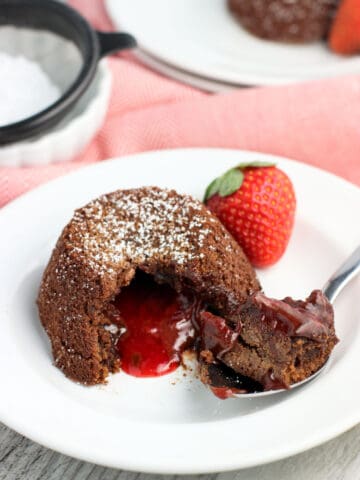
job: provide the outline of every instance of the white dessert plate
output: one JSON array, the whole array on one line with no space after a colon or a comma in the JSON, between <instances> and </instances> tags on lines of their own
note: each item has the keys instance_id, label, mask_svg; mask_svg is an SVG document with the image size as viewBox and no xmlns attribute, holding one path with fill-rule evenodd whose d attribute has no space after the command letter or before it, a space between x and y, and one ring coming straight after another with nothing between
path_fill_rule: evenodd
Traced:
<instances>
[{"instance_id":1,"label":"white dessert plate","mask_svg":"<svg viewBox=\"0 0 360 480\"><path fill-rule=\"evenodd\" d=\"M359 278L349 285L336 302L336 328L341 341L336 347L328 370L311 383L280 395L256 399L233 399L222 401L216 398L191 374L179 369L171 375L152 379L137 379L121 373L112 376L106 386L84 387L69 380L53 365L48 341L38 321L35 300L41 276L55 241L74 210L96 196L117 189L157 184L162 187L172 187L200 198L210 180L226 169L240 162L255 159L274 160L292 177L298 197L298 207L295 230L286 254L277 265L258 273L265 290L269 295L303 297L313 289L322 286L329 276L360 242L360 224L353 219L360 206L360 190L340 178L297 162L263 154L229 150L190 149L154 152L106 161L53 181L23 196L0 211L0 308L1 330L0 367L1 388L0 420L22 434L50 448L81 459L108 466L138 471L162 473L201 473L243 468L277 460L311 448L345 431L360 421L360 325Z\"/></svg>"},{"instance_id":2,"label":"white dessert plate","mask_svg":"<svg viewBox=\"0 0 360 480\"><path fill-rule=\"evenodd\" d=\"M348 57L341 57L331 53L324 41L307 45L292 45L261 40L246 32L227 10L226 0L121 0L106 0L107 9L112 20L116 27L128 30L137 38L140 48L157 59L174 67L208 79L239 85L255 85L280 84L340 75L360 73L360 56Z\"/></svg>"}]
</instances>

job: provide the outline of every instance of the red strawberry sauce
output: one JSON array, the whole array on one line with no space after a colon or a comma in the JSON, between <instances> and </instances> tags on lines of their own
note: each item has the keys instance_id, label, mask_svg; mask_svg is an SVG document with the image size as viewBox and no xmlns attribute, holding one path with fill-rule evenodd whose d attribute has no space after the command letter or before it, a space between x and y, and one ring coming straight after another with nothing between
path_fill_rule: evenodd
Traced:
<instances>
[{"instance_id":1,"label":"red strawberry sauce","mask_svg":"<svg viewBox=\"0 0 360 480\"><path fill-rule=\"evenodd\" d=\"M116 323L124 328L124 332L120 335L117 346L121 360L121 368L128 374L138 377L155 377L170 373L179 366L182 352L193 343L195 332L193 327L192 320L199 308L199 303L190 296L179 294L169 286L157 284L150 276L141 274L136 277L129 286L124 288L115 300L114 304L118 312Z\"/></svg>"},{"instance_id":2,"label":"red strawberry sauce","mask_svg":"<svg viewBox=\"0 0 360 480\"><path fill-rule=\"evenodd\" d=\"M225 387L216 387L210 386L211 390L215 396L222 400L229 399L227 398L232 398L238 393L247 393L247 391L245 390L239 390L235 388Z\"/></svg>"}]
</instances>

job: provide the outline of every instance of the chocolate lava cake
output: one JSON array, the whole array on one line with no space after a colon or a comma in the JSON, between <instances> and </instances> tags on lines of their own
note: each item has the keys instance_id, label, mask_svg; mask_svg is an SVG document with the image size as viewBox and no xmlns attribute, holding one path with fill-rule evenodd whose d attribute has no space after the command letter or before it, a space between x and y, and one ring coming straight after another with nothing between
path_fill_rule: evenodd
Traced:
<instances>
[{"instance_id":1,"label":"chocolate lava cake","mask_svg":"<svg viewBox=\"0 0 360 480\"><path fill-rule=\"evenodd\" d=\"M320 40L325 38L328 32L339 1L340 0L256 0L252 1L246 0L228 0L228 4L229 8L245 29L256 36L262 38L277 41L296 43L305 43Z\"/></svg>"},{"instance_id":2,"label":"chocolate lava cake","mask_svg":"<svg viewBox=\"0 0 360 480\"><path fill-rule=\"evenodd\" d=\"M121 290L130 284L137 270L152 275L155 281L169 284L173 289L191 291L205 304L213 304L219 312L226 315L247 299L248 295L260 288L255 273L241 249L219 221L199 202L186 195L180 195L173 191L150 187L131 190L118 191L103 196L77 211L72 219L62 232L43 277L38 298L38 306L41 321L51 341L55 363L69 378L88 385L104 382L109 372L119 371L120 359L115 346L119 334L112 327L112 303Z\"/></svg>"},{"instance_id":3,"label":"chocolate lava cake","mask_svg":"<svg viewBox=\"0 0 360 480\"><path fill-rule=\"evenodd\" d=\"M100 197L77 211L60 236L43 276L37 302L41 321L50 339L55 364L69 378L86 385L104 383L109 373L118 371L125 364L120 341L128 334L118 311L137 296L121 297L145 279L168 290L160 292L160 299L172 292L179 296L176 314L180 330L186 325L186 338L175 342L178 349L195 348L198 353L201 367L201 379L217 393L227 388L232 392L247 389L282 388L307 377L324 363L336 342L331 305L319 291L314 291L305 302L296 302L288 298L281 302L269 299L260 292L260 286L255 273L240 247L222 225L203 204L186 195L154 187L145 187L137 189L117 191Z\"/></svg>"}]
</instances>

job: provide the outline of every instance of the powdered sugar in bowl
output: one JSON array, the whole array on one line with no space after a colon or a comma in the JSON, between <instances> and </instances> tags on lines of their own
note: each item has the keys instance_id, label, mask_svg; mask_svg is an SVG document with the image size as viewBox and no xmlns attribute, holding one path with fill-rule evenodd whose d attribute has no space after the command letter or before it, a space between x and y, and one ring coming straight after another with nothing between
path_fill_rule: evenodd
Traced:
<instances>
[{"instance_id":1,"label":"powdered sugar in bowl","mask_svg":"<svg viewBox=\"0 0 360 480\"><path fill-rule=\"evenodd\" d=\"M52 82L37 62L29 60L24 56L20 55L11 55L0 51L0 69L1 73L0 86L0 102L1 106L0 113L0 126L5 126L22 120L36 114L58 100L61 95L59 87Z\"/></svg>"},{"instance_id":2,"label":"powdered sugar in bowl","mask_svg":"<svg viewBox=\"0 0 360 480\"><path fill-rule=\"evenodd\" d=\"M82 16L68 6L52 0L1 0L0 5L0 67L7 72L0 81L0 98L4 98L4 108L0 117L0 165L14 166L40 164L70 160L85 147L102 124L108 106L111 84L111 75L105 60L100 59L113 51L135 46L135 41L131 35L120 33L107 34L94 31Z\"/></svg>"}]
</instances>

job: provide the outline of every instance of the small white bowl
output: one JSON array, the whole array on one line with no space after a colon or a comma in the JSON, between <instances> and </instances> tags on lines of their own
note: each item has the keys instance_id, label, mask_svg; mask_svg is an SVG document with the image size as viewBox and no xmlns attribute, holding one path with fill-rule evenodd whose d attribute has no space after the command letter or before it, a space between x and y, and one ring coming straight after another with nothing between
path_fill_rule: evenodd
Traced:
<instances>
[{"instance_id":1,"label":"small white bowl","mask_svg":"<svg viewBox=\"0 0 360 480\"><path fill-rule=\"evenodd\" d=\"M95 135L103 123L108 107L111 88L111 73L105 59L99 65L95 78L85 95L79 101L69 115L56 127L45 135L32 140L25 141L0 148L0 166L28 166L70 161L83 150Z\"/></svg>"},{"instance_id":2,"label":"small white bowl","mask_svg":"<svg viewBox=\"0 0 360 480\"><path fill-rule=\"evenodd\" d=\"M81 153L93 138L103 123L109 103L111 88L111 73L106 60L102 60L99 64L96 74L90 86L74 107L62 121L45 134L28 140L0 147L0 166L31 166L70 161L76 156ZM13 55L23 55L28 59L37 61L43 69L58 86L61 92L65 90L76 76L80 63L80 57L77 48L70 42L48 32L40 31L36 32L26 29L16 29L12 27L0 27L0 50Z\"/></svg>"}]
</instances>

